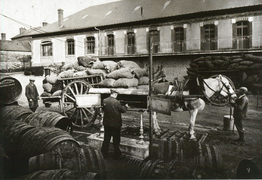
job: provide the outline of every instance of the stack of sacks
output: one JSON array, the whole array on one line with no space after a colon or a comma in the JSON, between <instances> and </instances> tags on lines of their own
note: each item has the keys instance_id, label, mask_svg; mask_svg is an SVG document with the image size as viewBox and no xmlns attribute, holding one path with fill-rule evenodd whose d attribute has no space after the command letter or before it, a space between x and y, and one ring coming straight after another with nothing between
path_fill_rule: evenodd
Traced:
<instances>
[{"instance_id":1,"label":"stack of sacks","mask_svg":"<svg viewBox=\"0 0 262 180\"><path fill-rule=\"evenodd\" d=\"M62 85L60 81L58 81L58 76L54 75L49 75L48 77L47 75L43 81L43 86L42 86L44 90L44 93L41 94L41 97L47 97L56 96L60 96L62 93Z\"/></svg>"},{"instance_id":2,"label":"stack of sacks","mask_svg":"<svg viewBox=\"0 0 262 180\"><path fill-rule=\"evenodd\" d=\"M202 71L206 71L227 70L237 70L241 72L245 72L246 76L247 76L244 80L244 82L251 84L255 82L259 77L259 75L262 70L262 56L257 56L250 54L242 54L244 55L232 56L212 56L200 57L192 61L189 68L187 68L187 73L189 77L194 78L200 75Z\"/></svg>"},{"instance_id":3,"label":"stack of sacks","mask_svg":"<svg viewBox=\"0 0 262 180\"><path fill-rule=\"evenodd\" d=\"M148 74L146 70L139 67L139 65L132 61L122 60L117 63L113 63L109 61L105 61L96 63L94 63L95 67L99 66L100 67L102 66L101 63L104 63L104 67L105 69L108 73L105 79L99 84L103 87L114 88L132 88L136 87L136 88L140 85L144 85L148 84L148 77L147 79Z\"/></svg>"}]
</instances>

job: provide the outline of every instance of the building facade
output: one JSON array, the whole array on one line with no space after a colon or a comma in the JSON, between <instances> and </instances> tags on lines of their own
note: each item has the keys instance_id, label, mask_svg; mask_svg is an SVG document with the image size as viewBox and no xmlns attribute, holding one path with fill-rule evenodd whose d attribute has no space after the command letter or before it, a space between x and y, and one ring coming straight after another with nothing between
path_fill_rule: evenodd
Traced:
<instances>
[{"instance_id":1,"label":"building facade","mask_svg":"<svg viewBox=\"0 0 262 180\"><path fill-rule=\"evenodd\" d=\"M136 61L142 67L148 64L149 48L151 48L153 55L154 66L163 65L168 80L172 81L176 77L180 78L187 75L186 70L192 60L200 56L233 55L247 53L260 54L262 49L262 1L256 0L243 1L231 0L220 2L213 0L197 1L185 0L181 1L177 0L135 0L133 1L123 1L100 5L91 7L65 18L63 16L63 10L58 9L58 21L41 29L36 33L32 33L27 36L32 36L32 58L33 66L46 66L53 63L60 64L63 62L67 63L76 61L78 56L83 56L87 55L98 58L102 60L111 59L116 61L124 59ZM17 36L18 39L24 36Z\"/></svg>"}]
</instances>

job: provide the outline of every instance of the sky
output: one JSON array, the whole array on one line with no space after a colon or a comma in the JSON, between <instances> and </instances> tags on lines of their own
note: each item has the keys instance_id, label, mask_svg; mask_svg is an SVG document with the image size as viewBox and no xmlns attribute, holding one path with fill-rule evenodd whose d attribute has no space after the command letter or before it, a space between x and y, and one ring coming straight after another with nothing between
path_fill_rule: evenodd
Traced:
<instances>
[{"instance_id":1,"label":"sky","mask_svg":"<svg viewBox=\"0 0 262 180\"><path fill-rule=\"evenodd\" d=\"M19 28L24 27L28 29L31 27L35 27L42 26L42 22L52 23L58 21L58 9L64 9L63 14L64 18L90 6L111 2L119 0L0 0L0 29L1 33L6 33L6 40L11 40L11 38L19 34ZM14 21L8 18L14 19Z\"/></svg>"}]
</instances>

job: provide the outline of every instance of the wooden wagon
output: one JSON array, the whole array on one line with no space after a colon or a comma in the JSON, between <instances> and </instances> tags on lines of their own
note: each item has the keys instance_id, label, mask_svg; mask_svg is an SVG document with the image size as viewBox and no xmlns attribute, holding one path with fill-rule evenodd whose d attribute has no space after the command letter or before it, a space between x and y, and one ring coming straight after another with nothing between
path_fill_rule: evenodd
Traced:
<instances>
[{"instance_id":1,"label":"wooden wagon","mask_svg":"<svg viewBox=\"0 0 262 180\"><path fill-rule=\"evenodd\" d=\"M84 77L80 77L64 78L58 80L63 90L61 96L43 97L42 98L45 102L49 101L54 102L60 102L60 109L62 113L70 118L72 122L75 127L86 127L92 125L96 119L97 116L102 105L103 99L107 98L110 94L110 89L100 87L100 82L105 78L101 73L96 75L89 75ZM148 105L148 96L149 92L148 90L132 88L110 88L119 91L118 99L122 103L128 103L131 107L147 109ZM167 114L171 114L170 102L177 100L175 96L159 96L155 95L150 99L151 105L151 109L158 112ZM180 91L184 92L183 91L180 86L179 93L185 98L203 97L203 95L185 95ZM217 106L218 104L212 99L207 99L212 103ZM224 101L223 103L219 105L225 105ZM214 75L210 77L217 77Z\"/></svg>"},{"instance_id":2,"label":"wooden wagon","mask_svg":"<svg viewBox=\"0 0 262 180\"><path fill-rule=\"evenodd\" d=\"M92 125L96 119L101 106L102 101L110 95L110 89L108 88L101 88L99 84L104 78L102 74L98 74L96 75L90 75L83 77L77 77L58 79L58 83L62 86L63 92L60 96L41 97L45 103L52 102L59 102L61 112L72 120L73 125L76 127L86 127ZM116 90L119 92L118 99L122 104L127 103L133 107L142 108L147 108L147 99L148 91L139 89L114 88L110 88Z\"/></svg>"}]
</instances>

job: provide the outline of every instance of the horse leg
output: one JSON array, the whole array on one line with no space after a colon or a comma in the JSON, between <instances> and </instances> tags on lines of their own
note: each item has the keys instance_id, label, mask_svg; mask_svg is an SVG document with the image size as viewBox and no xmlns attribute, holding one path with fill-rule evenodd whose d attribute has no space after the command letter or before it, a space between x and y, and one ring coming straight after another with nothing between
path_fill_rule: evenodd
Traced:
<instances>
[{"instance_id":1,"label":"horse leg","mask_svg":"<svg viewBox=\"0 0 262 180\"><path fill-rule=\"evenodd\" d=\"M157 115L155 111L154 112L152 118L153 128L154 132L158 135L160 135L161 130L158 123L157 119Z\"/></svg>"},{"instance_id":2,"label":"horse leg","mask_svg":"<svg viewBox=\"0 0 262 180\"><path fill-rule=\"evenodd\" d=\"M194 109L196 110L191 110L189 111L190 115L190 120L189 129L190 139L189 137L190 140L195 139L196 139L195 135L193 134L195 133L194 130L195 122L198 111L198 109Z\"/></svg>"}]
</instances>

